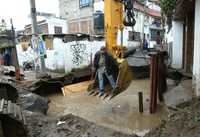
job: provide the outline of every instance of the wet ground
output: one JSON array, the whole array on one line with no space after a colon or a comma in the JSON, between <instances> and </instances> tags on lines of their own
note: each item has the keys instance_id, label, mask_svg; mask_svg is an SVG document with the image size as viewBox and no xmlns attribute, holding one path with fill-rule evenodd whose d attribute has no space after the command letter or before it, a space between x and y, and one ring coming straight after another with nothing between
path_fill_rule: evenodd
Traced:
<instances>
[{"instance_id":1,"label":"wet ground","mask_svg":"<svg viewBox=\"0 0 200 137\"><path fill-rule=\"evenodd\" d=\"M150 87L149 80L134 80L131 84L129 88L125 91L111 100L106 99L104 100L98 97L88 96L86 91L74 93L64 97L61 93L49 95L50 102L49 107L48 116L62 116L68 114L72 114L83 118L91 122L93 122L103 126L117 130L122 132L131 134L133 133L142 134L148 131L148 130L159 126L161 122L161 118L167 117L167 111L164 106L159 105L157 113L153 115L149 114L149 97ZM144 113L140 114L138 111L138 91L142 91L144 95Z\"/></svg>"}]
</instances>

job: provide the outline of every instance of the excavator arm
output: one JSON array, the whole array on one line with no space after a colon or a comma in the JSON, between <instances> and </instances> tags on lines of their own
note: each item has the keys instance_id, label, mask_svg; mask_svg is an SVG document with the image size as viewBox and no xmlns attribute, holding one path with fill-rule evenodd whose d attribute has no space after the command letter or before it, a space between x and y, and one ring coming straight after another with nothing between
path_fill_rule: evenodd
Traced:
<instances>
[{"instance_id":1,"label":"excavator arm","mask_svg":"<svg viewBox=\"0 0 200 137\"><path fill-rule=\"evenodd\" d=\"M106 46L115 58L122 58L125 49L123 43L123 32L124 26L129 26L133 27L135 24L134 14L133 9L133 0L104 0L104 4L105 24L105 32ZM119 29L121 33L121 41L120 45L117 45L117 37L118 33Z\"/></svg>"},{"instance_id":2,"label":"excavator arm","mask_svg":"<svg viewBox=\"0 0 200 137\"><path fill-rule=\"evenodd\" d=\"M119 65L119 70L118 75L116 81L117 92L113 94L115 95L114 96L124 90L128 87L132 79L132 73L129 69L128 63L126 59L122 58L124 57L124 53L126 49L124 45L123 44L123 34L124 26L129 26L133 27L134 26L136 22L134 18L133 5L133 0L104 0L104 12L105 38L106 44L105 44L108 50L117 61ZM120 31L121 33L121 42L118 46L117 42L118 32ZM95 85L97 84L92 84Z\"/></svg>"},{"instance_id":3,"label":"excavator arm","mask_svg":"<svg viewBox=\"0 0 200 137\"><path fill-rule=\"evenodd\" d=\"M119 69L118 76L116 82L117 86L119 89L121 91L127 88L129 84L132 79L132 73L129 68L127 60L122 57L124 57L124 53L126 49L123 43L123 31L125 26L134 27L134 26L136 22L134 18L133 4L134 0L104 0L104 4L105 24L105 32L106 46L112 54L113 56L117 61L119 65ZM120 29L121 35L120 41L121 41L120 45L117 44L117 36Z\"/></svg>"}]
</instances>

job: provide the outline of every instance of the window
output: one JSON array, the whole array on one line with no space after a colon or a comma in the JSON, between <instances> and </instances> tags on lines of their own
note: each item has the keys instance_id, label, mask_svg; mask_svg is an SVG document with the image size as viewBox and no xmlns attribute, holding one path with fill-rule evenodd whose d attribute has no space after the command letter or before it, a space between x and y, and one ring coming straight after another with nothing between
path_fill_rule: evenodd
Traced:
<instances>
[{"instance_id":1,"label":"window","mask_svg":"<svg viewBox=\"0 0 200 137\"><path fill-rule=\"evenodd\" d=\"M55 34L62 34L62 27L55 26L54 29Z\"/></svg>"},{"instance_id":2,"label":"window","mask_svg":"<svg viewBox=\"0 0 200 137\"><path fill-rule=\"evenodd\" d=\"M92 2L92 0L79 0L80 6L81 7L89 6Z\"/></svg>"}]
</instances>

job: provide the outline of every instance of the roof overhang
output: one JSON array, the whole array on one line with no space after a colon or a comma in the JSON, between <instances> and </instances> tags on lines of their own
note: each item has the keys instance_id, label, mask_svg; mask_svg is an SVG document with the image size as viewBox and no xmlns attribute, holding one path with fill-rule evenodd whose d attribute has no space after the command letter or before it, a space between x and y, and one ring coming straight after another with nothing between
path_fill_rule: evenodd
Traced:
<instances>
[{"instance_id":1,"label":"roof overhang","mask_svg":"<svg viewBox=\"0 0 200 137\"><path fill-rule=\"evenodd\" d=\"M191 13L194 12L195 8L195 0L177 0L175 11L174 18L174 20L184 21L187 14L187 13Z\"/></svg>"}]
</instances>

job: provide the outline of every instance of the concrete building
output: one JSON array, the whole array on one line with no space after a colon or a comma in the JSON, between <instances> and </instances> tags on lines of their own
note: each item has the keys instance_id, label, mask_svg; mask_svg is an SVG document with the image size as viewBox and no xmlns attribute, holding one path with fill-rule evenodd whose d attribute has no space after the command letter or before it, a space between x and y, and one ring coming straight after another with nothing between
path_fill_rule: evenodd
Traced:
<instances>
[{"instance_id":1,"label":"concrete building","mask_svg":"<svg viewBox=\"0 0 200 137\"><path fill-rule=\"evenodd\" d=\"M40 34L66 34L68 29L67 27L66 20L64 19L53 17L48 17L50 18L45 18L40 21L38 21L38 29ZM31 31L32 27L31 29L31 24L29 24L25 26L25 30L24 34L27 35L29 35L33 33Z\"/></svg>"},{"instance_id":2,"label":"concrete building","mask_svg":"<svg viewBox=\"0 0 200 137\"><path fill-rule=\"evenodd\" d=\"M171 42L173 47L172 54L172 65L174 68L181 69L185 72L191 74L193 77L193 85L196 95L200 96L200 32L200 28L199 24L200 20L200 0L194 0L188 1L182 0L178 0L174 16L174 20L172 24L172 28L171 32L167 35L168 41L170 44Z\"/></svg>"},{"instance_id":3,"label":"concrete building","mask_svg":"<svg viewBox=\"0 0 200 137\"><path fill-rule=\"evenodd\" d=\"M67 19L67 23L69 28L69 33L75 33L79 32L89 34L95 34L96 32L94 29L94 27L93 14L97 12L98 11L104 12L104 1L102 0L59 0L60 2L60 16ZM160 7L153 2L147 1L147 3L145 4L139 1L135 1L134 4L136 22L137 22L134 28L134 31L139 33L141 37L143 35L142 33L150 34L151 39L155 39L155 32L162 30L161 24L161 20Z\"/></svg>"},{"instance_id":4,"label":"concrete building","mask_svg":"<svg viewBox=\"0 0 200 137\"><path fill-rule=\"evenodd\" d=\"M80 32L88 34L92 34L93 30L93 0L59 0L60 14L61 17L67 19L67 23L69 27L69 33L75 33Z\"/></svg>"}]
</instances>

